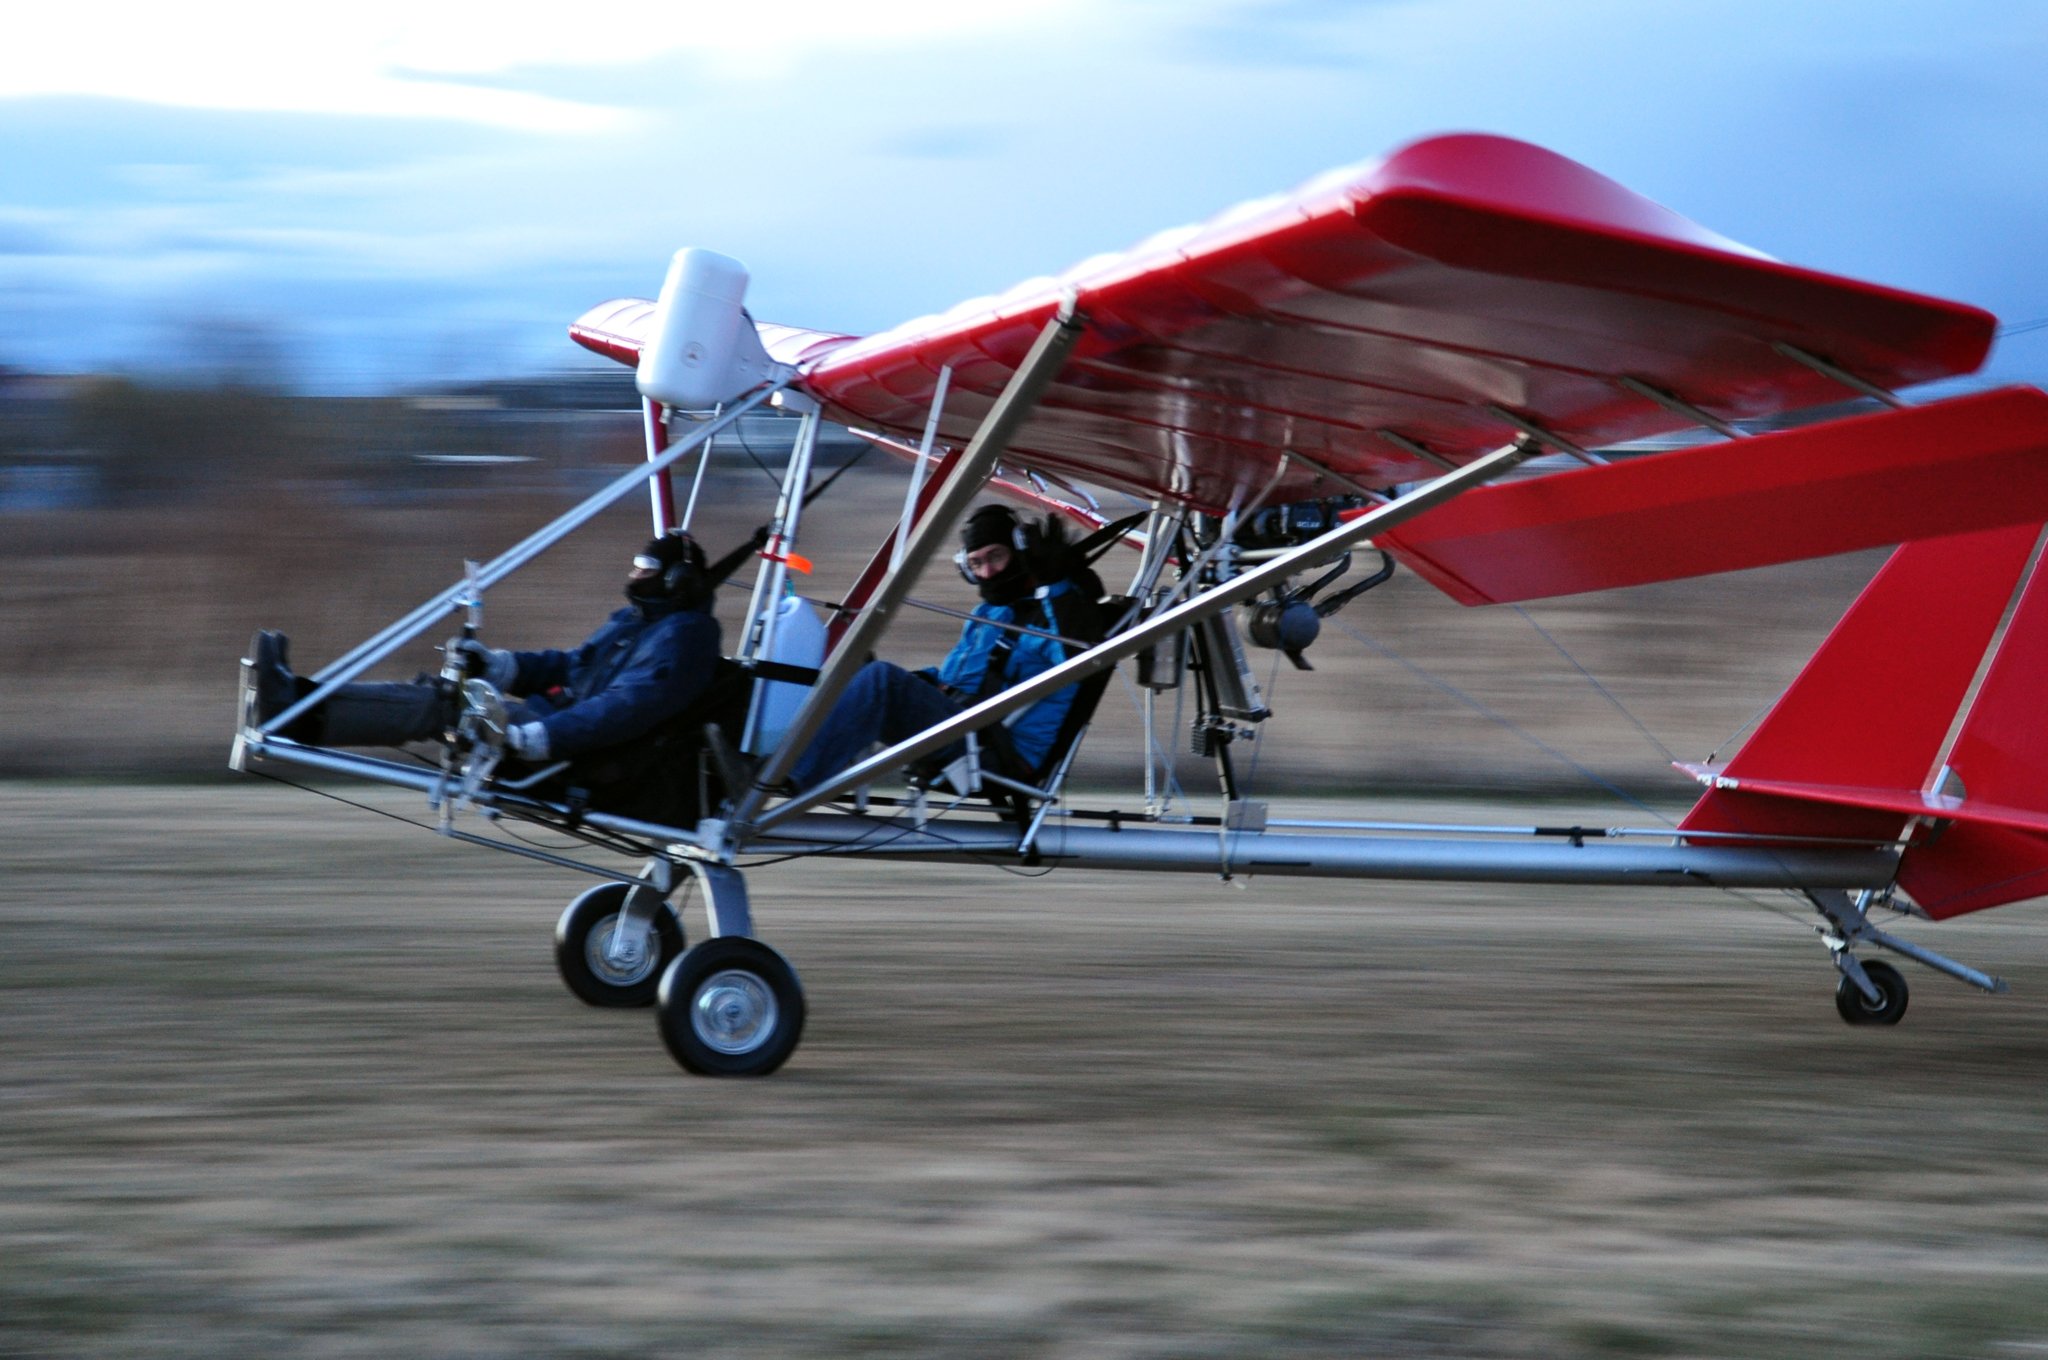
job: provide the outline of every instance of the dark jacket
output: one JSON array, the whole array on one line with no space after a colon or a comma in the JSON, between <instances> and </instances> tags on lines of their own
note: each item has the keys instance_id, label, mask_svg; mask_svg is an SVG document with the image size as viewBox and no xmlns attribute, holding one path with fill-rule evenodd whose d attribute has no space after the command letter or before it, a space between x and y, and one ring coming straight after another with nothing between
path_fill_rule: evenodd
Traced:
<instances>
[{"instance_id":1,"label":"dark jacket","mask_svg":"<svg viewBox=\"0 0 2048 1360\"><path fill-rule=\"evenodd\" d=\"M526 695L525 712L514 720L540 720L547 730L549 757L568 759L640 737L685 709L708 686L721 655L719 623L698 610L647 611L644 606L631 606L615 612L603 627L577 649L514 652L518 670L512 692Z\"/></svg>"},{"instance_id":2,"label":"dark jacket","mask_svg":"<svg viewBox=\"0 0 2048 1360\"><path fill-rule=\"evenodd\" d=\"M1036 636L1015 634L972 621L964 626L961 638L935 672L936 678L950 691L970 703L1028 679L1067 659L1070 651L1060 643ZM1027 768L1036 766L1052 744L1076 695L1076 687L1064 687L1006 720L1013 750ZM979 604L973 611L974 617L1074 635L1058 616L1077 598L1070 583L1063 580L1014 605ZM991 661L998 667L996 675L988 674Z\"/></svg>"}]
</instances>

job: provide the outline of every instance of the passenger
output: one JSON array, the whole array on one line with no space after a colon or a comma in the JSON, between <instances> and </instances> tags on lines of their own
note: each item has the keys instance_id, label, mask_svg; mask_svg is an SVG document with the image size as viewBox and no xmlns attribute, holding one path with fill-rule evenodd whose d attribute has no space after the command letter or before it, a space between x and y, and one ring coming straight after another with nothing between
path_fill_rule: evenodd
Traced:
<instances>
[{"instance_id":1,"label":"passenger","mask_svg":"<svg viewBox=\"0 0 2048 1360\"><path fill-rule=\"evenodd\" d=\"M624 589L630 605L615 612L585 643L572 650L505 651L468 639L458 645L472 657L471 670L510 696L524 696L524 702L508 706L507 754L529 763L572 759L641 737L686 709L710 684L721 655L719 625L710 613L715 585L725 572L707 568L703 549L685 532L673 531L651 540L633 562ZM438 679L424 676L412 682L361 682L346 684L309 714L289 724L283 735L312 744L339 746L393 745L436 738L456 721L459 699ZM311 691L314 683L290 672L286 635L265 629L253 639L250 661L257 723L265 722ZM743 555L736 552L718 566L727 571Z\"/></svg>"},{"instance_id":2,"label":"passenger","mask_svg":"<svg viewBox=\"0 0 2048 1360\"><path fill-rule=\"evenodd\" d=\"M849 767L878 741L892 744L914 736L997 692L1026 680L1068 658L1070 649L1049 637L1009 631L993 624L1015 624L1086 642L1099 635L1095 602L1101 591L1092 571L1071 557L1057 521L1049 519L1044 529L1025 521L1007 506L987 505L974 511L962 527L962 550L955 559L965 577L977 587L983 601L940 666L911 671L885 661L870 661L858 672L792 770L793 786L801 791ZM982 732L983 753L1014 777L1035 770L1051 747L1075 698L1075 687L1068 685L1009 718L992 741L993 727ZM964 752L964 741L943 749L935 759L948 763Z\"/></svg>"}]
</instances>

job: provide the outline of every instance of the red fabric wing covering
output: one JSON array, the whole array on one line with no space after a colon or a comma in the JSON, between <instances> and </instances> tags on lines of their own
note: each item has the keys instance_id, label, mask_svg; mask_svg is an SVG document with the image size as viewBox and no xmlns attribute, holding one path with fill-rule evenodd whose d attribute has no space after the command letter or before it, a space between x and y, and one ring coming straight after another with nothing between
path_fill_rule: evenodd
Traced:
<instances>
[{"instance_id":1,"label":"red fabric wing covering","mask_svg":"<svg viewBox=\"0 0 2048 1360\"><path fill-rule=\"evenodd\" d=\"M1478 489L1376 539L1407 566L1464 604L1519 601L1760 566L1997 526L2048 521L2048 394L2032 388L2010 388L1939 402Z\"/></svg>"},{"instance_id":2,"label":"red fabric wing covering","mask_svg":"<svg viewBox=\"0 0 2048 1360\"><path fill-rule=\"evenodd\" d=\"M1435 137L1134 247L857 341L805 331L770 353L804 365L803 383L841 422L905 434L921 431L941 367L954 370L940 435L956 443L967 438L1064 294L1074 295L1092 327L1017 438L1008 461L1217 510L1268 485L1286 449L1373 487L1411 480L1434 470L1387 435L1413 440L1451 462L1463 462L1514 437L1513 414L1592 447L1690 424L1618 382L1632 376L1731 420L1838 400L1845 391L1774 348L1792 344L1888 387L1974 370L1987 351L1995 321L1981 310L1783 265L1717 236L1563 157L1505 137ZM636 354L644 321L631 301L605 304L576 324L577 339L616 358ZM1277 502L1330 492L1314 468L1293 461L1270 495Z\"/></svg>"}]
</instances>

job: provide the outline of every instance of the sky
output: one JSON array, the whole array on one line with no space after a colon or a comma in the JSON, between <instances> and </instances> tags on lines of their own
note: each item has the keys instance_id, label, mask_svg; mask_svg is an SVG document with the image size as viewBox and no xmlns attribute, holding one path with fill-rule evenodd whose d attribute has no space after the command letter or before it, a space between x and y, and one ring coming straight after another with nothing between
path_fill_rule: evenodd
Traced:
<instances>
[{"instance_id":1,"label":"sky","mask_svg":"<svg viewBox=\"0 0 2048 1360\"><path fill-rule=\"evenodd\" d=\"M565 339L569 320L609 297L653 295L674 249L704 245L745 261L757 318L863 334L1044 273L1440 131L1501 132L1560 151L1717 231L1787 261L1987 306L2009 325L1985 372L1996 379L2047 380L2048 242L2048 4L2016 0L997 0L975 5L917 0L528 4L193 2L120 17L102 6L38 6L12 20L0 70L0 366L192 376L256 371L303 392L375 391L597 363Z\"/></svg>"}]
</instances>

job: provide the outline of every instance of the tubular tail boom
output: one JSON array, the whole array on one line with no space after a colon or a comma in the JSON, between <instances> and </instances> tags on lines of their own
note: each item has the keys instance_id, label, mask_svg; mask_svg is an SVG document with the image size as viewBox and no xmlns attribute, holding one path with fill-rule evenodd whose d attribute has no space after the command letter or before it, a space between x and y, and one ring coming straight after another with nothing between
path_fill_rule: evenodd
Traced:
<instances>
[{"instance_id":1,"label":"tubular tail boom","mask_svg":"<svg viewBox=\"0 0 2048 1360\"><path fill-rule=\"evenodd\" d=\"M1710 787L1681 824L1681 830L1889 838L1923 818L1937 828L1904 850L1898 884L1928 916L1939 919L2048 893L2048 729L2039 721L2038 682L2048 664L2048 580L2038 566L2028 572L2043 526L2021 525L1911 543L1896 550L1733 760L1720 769L1683 765ZM1982 663L2023 575L2026 582L1987 667Z\"/></svg>"}]
</instances>

